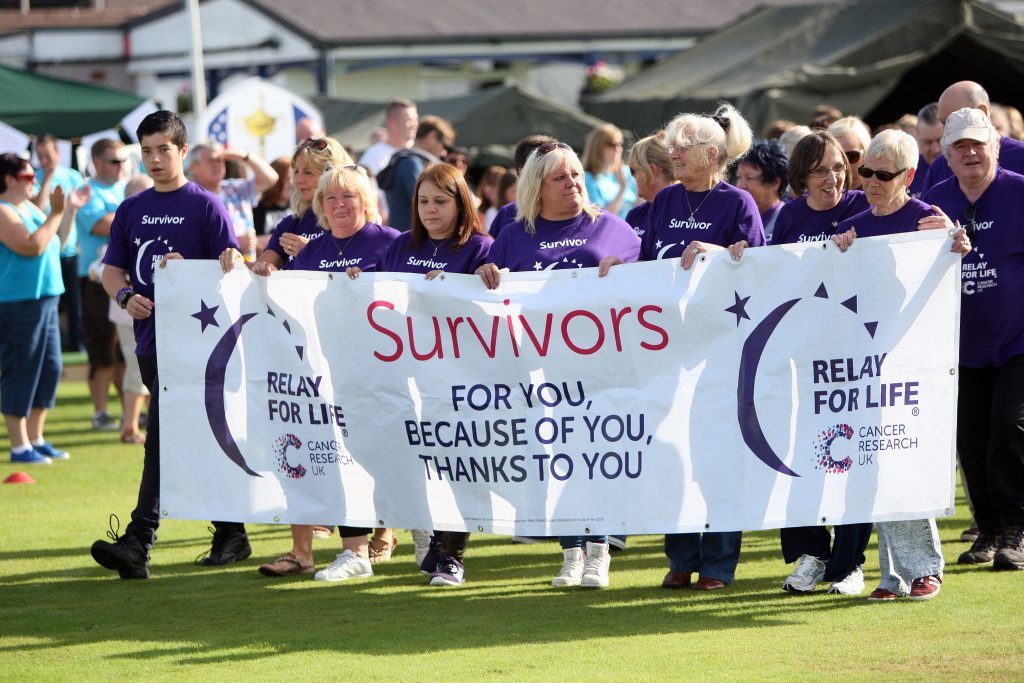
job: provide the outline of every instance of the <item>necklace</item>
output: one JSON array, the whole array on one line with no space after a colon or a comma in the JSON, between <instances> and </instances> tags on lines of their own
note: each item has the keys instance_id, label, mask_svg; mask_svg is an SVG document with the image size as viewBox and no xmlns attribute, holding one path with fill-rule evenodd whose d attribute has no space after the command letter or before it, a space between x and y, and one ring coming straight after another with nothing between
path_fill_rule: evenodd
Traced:
<instances>
[{"instance_id":1,"label":"necklace","mask_svg":"<svg viewBox=\"0 0 1024 683\"><path fill-rule=\"evenodd\" d=\"M433 239L428 236L428 239L433 247L434 247L433 251L432 258L436 257L439 249L447 240L447 238L443 238L439 243L435 243Z\"/></svg>"},{"instance_id":2,"label":"necklace","mask_svg":"<svg viewBox=\"0 0 1024 683\"><path fill-rule=\"evenodd\" d=\"M344 240L344 244L339 243L339 240L335 237L334 237L333 233L329 233L332 239L339 248L338 256L343 258L344 251L349 245L352 240L360 234L361 230L357 230L357 231Z\"/></svg>"},{"instance_id":3,"label":"necklace","mask_svg":"<svg viewBox=\"0 0 1024 683\"><path fill-rule=\"evenodd\" d=\"M695 215L710 196L711 196L712 191L717 187L718 183L717 181L708 191L704 198L703 198L695 211L691 206L689 200L689 191L684 187L684 197L686 201L687 207L690 212L689 222L695 222Z\"/></svg>"}]
</instances>

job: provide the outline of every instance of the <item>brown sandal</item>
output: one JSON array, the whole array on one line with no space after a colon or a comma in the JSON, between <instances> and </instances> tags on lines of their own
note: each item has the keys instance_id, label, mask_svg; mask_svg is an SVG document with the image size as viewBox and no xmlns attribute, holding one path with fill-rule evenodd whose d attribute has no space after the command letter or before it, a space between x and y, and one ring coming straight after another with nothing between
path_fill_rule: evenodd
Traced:
<instances>
[{"instance_id":1,"label":"brown sandal","mask_svg":"<svg viewBox=\"0 0 1024 683\"><path fill-rule=\"evenodd\" d=\"M280 577L292 575L313 574L315 571L315 566L311 564L307 566L302 565L292 553L288 553L274 562L261 565L258 570L263 575L269 577Z\"/></svg>"},{"instance_id":2,"label":"brown sandal","mask_svg":"<svg viewBox=\"0 0 1024 683\"><path fill-rule=\"evenodd\" d=\"M397 537L393 537L390 545L385 539L378 537L373 537L369 543L369 561L373 564L390 560L395 549L398 543Z\"/></svg>"}]
</instances>

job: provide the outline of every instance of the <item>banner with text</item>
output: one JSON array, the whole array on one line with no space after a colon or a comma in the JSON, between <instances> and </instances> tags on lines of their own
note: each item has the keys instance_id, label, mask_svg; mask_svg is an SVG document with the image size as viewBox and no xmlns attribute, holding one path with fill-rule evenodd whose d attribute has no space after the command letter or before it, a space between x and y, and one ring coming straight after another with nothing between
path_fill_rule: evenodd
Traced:
<instances>
[{"instance_id":1,"label":"banner with text","mask_svg":"<svg viewBox=\"0 0 1024 683\"><path fill-rule=\"evenodd\" d=\"M479 531L533 535L715 531L920 518L952 514L960 271L949 237L933 232L858 240L846 254L827 243L749 249L738 263L722 252L701 258L689 272L673 260L616 266L604 279L593 268L505 274L498 290L488 292L476 276L447 275L428 282L421 276L364 273L354 282L343 274L284 272L262 279L241 268L224 276L215 262L175 261L157 272L157 328L161 408L161 514L166 517Z\"/></svg>"}]
</instances>

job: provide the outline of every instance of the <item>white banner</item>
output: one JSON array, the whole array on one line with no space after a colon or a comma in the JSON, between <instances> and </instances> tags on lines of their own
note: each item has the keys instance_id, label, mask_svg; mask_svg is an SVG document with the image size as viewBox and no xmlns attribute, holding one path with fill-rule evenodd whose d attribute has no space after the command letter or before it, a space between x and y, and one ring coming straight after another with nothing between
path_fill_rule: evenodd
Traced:
<instances>
[{"instance_id":1,"label":"white banner","mask_svg":"<svg viewBox=\"0 0 1024 683\"><path fill-rule=\"evenodd\" d=\"M161 437L161 514L166 517L480 531L534 535L715 531L918 518L952 514L960 265L946 235L932 232L858 240L845 255L828 243L750 249L737 264L724 252L703 258L687 273L674 260L619 266L603 279L592 269L505 274L499 290L486 291L476 276L449 275L429 283L421 276L364 273L356 280L325 273L280 273L261 279L240 268L225 277L214 262L174 261L156 275Z\"/></svg>"}]
</instances>

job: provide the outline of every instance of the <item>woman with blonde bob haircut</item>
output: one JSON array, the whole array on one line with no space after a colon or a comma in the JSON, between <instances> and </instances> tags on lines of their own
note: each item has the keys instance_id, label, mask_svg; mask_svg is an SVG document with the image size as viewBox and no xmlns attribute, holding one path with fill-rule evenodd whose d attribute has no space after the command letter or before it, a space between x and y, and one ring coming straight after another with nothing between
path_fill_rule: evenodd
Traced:
<instances>
[{"instance_id":1,"label":"woman with blonde bob haircut","mask_svg":"<svg viewBox=\"0 0 1024 683\"><path fill-rule=\"evenodd\" d=\"M623 162L622 156L624 145L624 139L622 131L612 124L608 123L595 127L587 137L581 161L585 171L586 189L591 202L600 208L624 217L635 204L638 196L637 185L628 168Z\"/></svg>"},{"instance_id":2,"label":"woman with blonde bob haircut","mask_svg":"<svg viewBox=\"0 0 1024 683\"><path fill-rule=\"evenodd\" d=\"M292 177L290 204L293 213L280 221L274 230L262 254L250 267L257 275L268 275L278 269L286 267L310 240L321 235L323 230L311 208L319 179L325 170L352 164L352 159L336 140L326 137L308 138L298 145L291 159ZM241 253L229 247L220 255L221 265L228 272L236 260L241 260Z\"/></svg>"},{"instance_id":3,"label":"woman with blonde bob haircut","mask_svg":"<svg viewBox=\"0 0 1024 683\"><path fill-rule=\"evenodd\" d=\"M636 262L640 248L640 240L626 222L611 212L600 210L589 202L584 183L582 165L569 145L558 142L548 142L537 148L527 160L517 186L517 220L502 229L492 246L487 262L476 271L490 290L500 285L502 267L514 272L576 268L599 267L599 276L607 274L609 260L616 262ZM610 559L607 535L559 537L563 552L563 566L551 585L558 587L578 586L600 588L607 587Z\"/></svg>"},{"instance_id":4,"label":"woman with blonde bob haircut","mask_svg":"<svg viewBox=\"0 0 1024 683\"><path fill-rule=\"evenodd\" d=\"M673 167L664 138L664 132L646 137L636 142L631 148L628 159L630 171L636 182L638 195L645 201L635 207L626 215L625 220L637 233L642 238L646 228L650 210L656 195L665 188L676 183L673 173Z\"/></svg>"}]
</instances>

